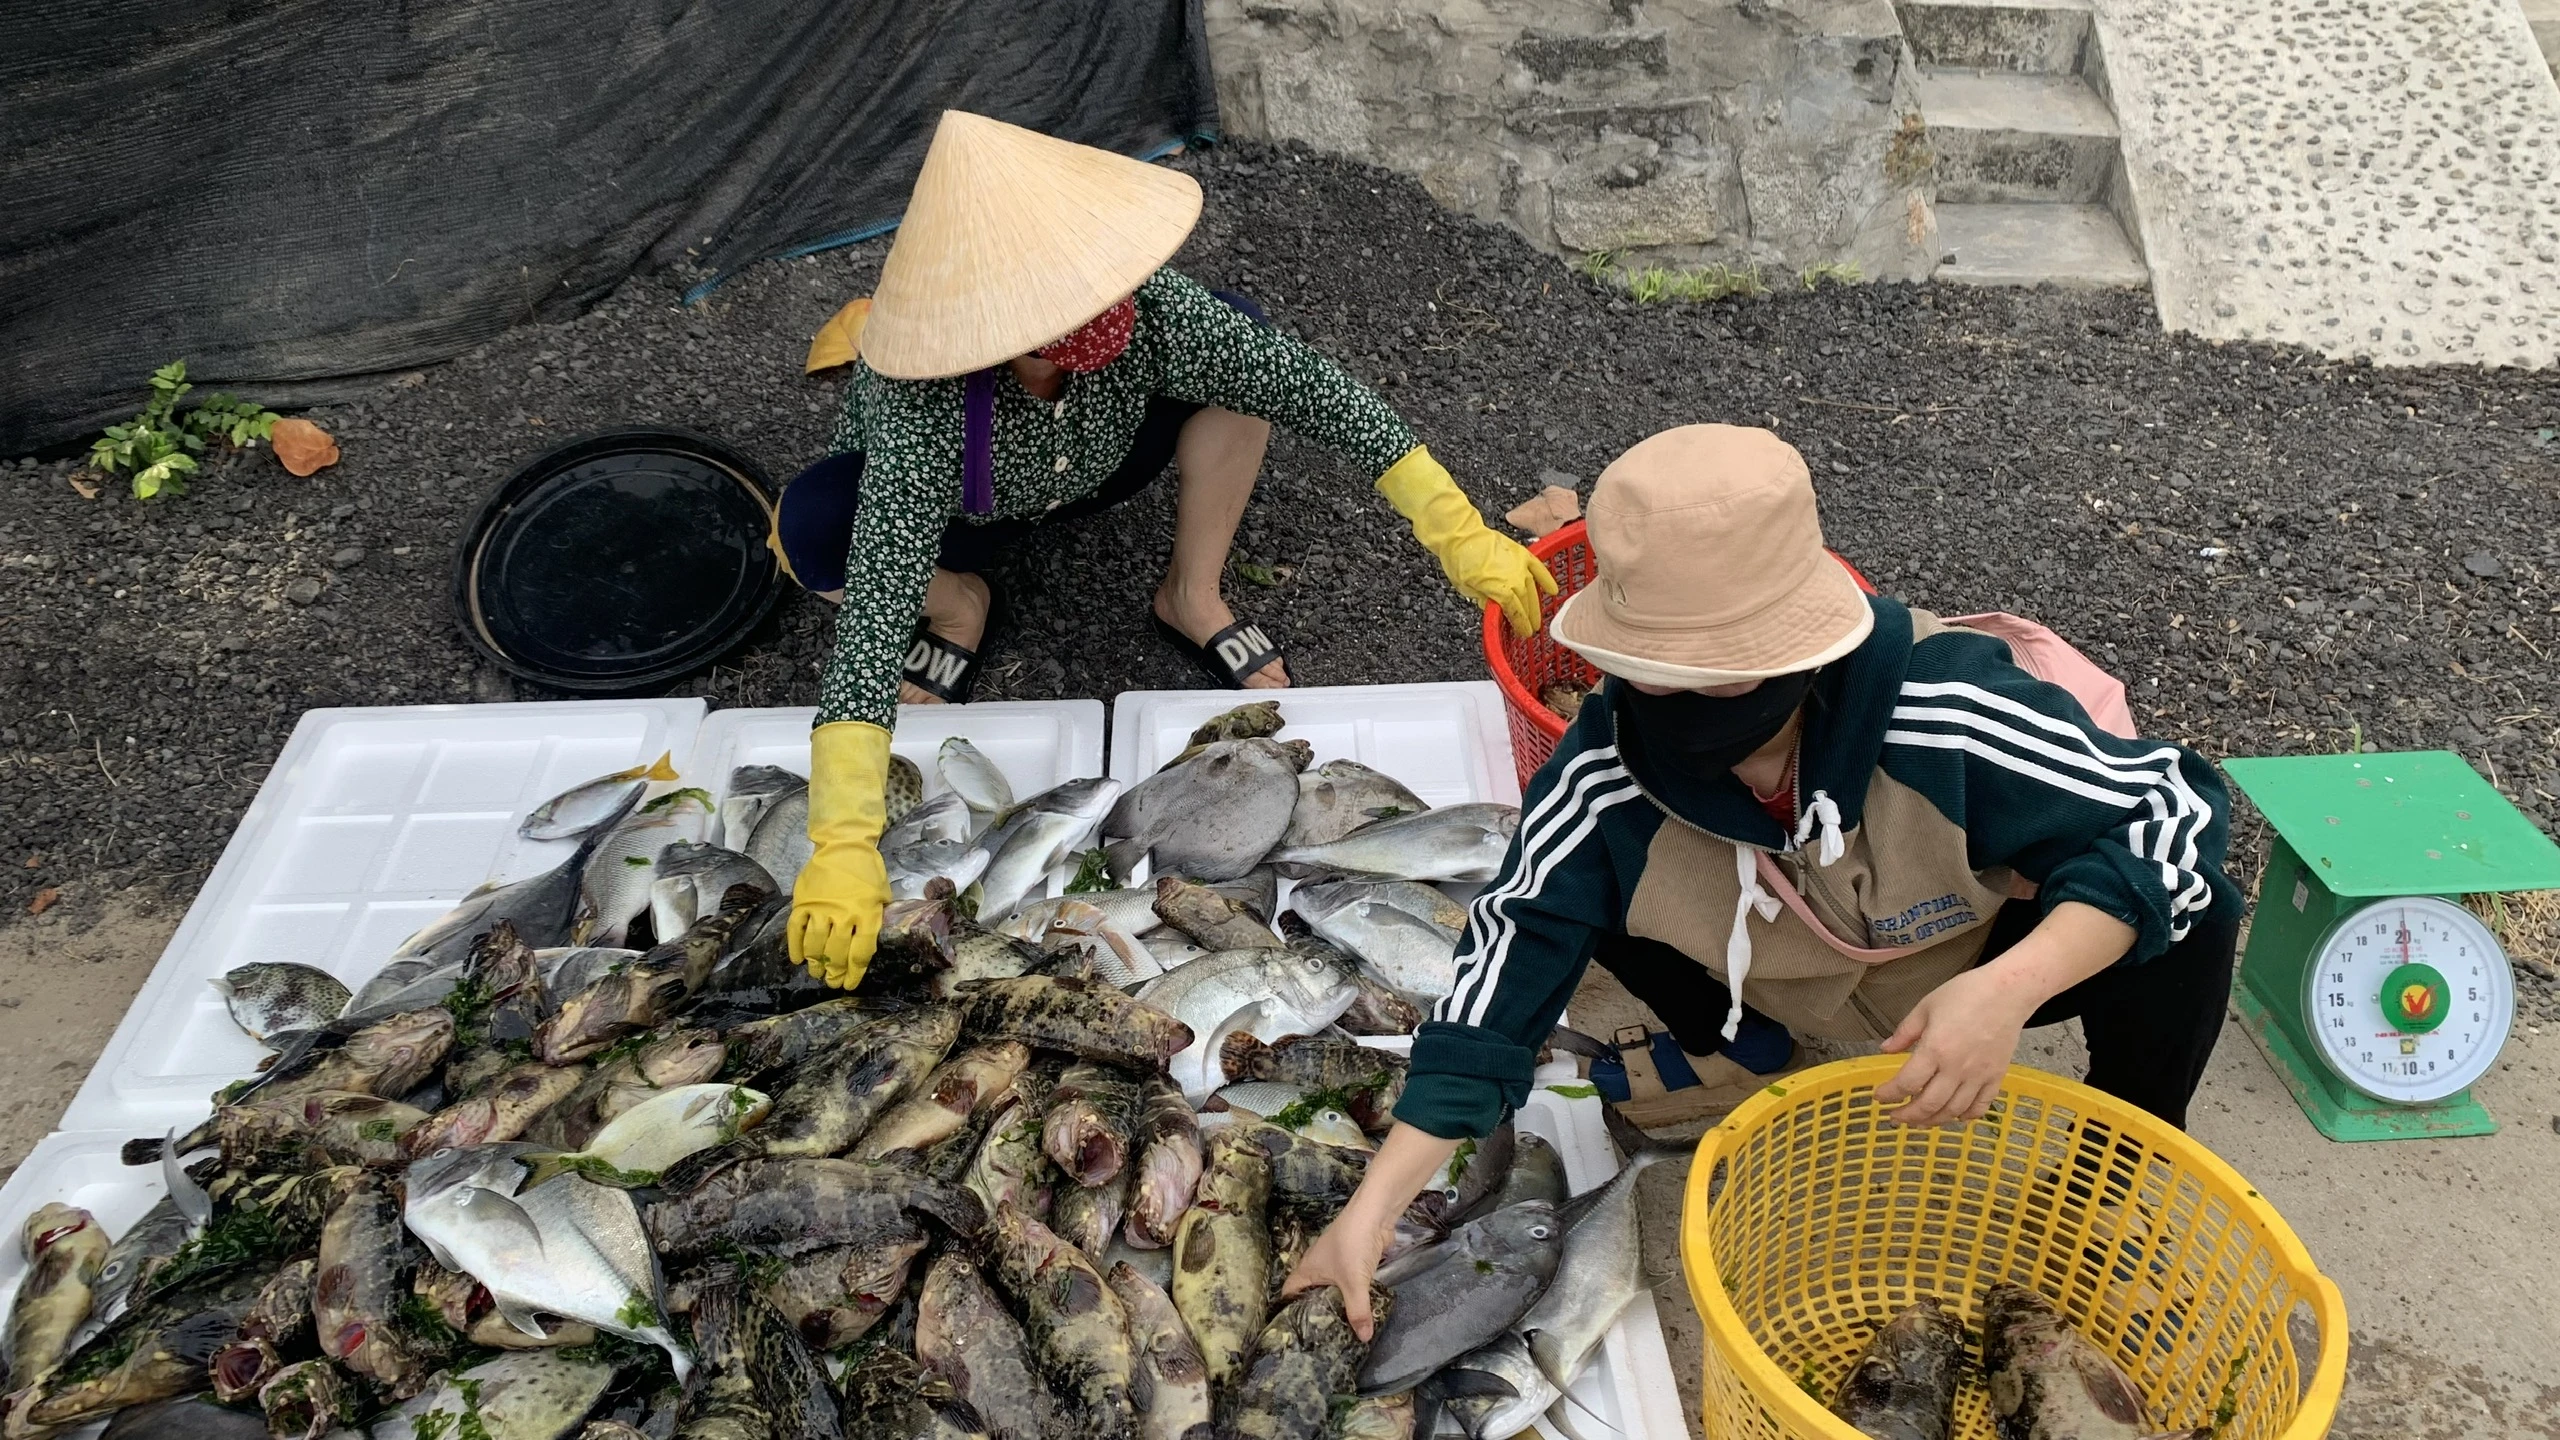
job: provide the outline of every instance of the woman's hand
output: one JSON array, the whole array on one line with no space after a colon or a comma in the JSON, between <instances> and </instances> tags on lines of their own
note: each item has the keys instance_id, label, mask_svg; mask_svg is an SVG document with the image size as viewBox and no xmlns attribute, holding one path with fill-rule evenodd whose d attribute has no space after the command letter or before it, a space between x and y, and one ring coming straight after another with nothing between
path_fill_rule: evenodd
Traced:
<instances>
[{"instance_id":1,"label":"woman's hand","mask_svg":"<svg viewBox=\"0 0 2560 1440\"><path fill-rule=\"evenodd\" d=\"M1878 1105L1901 1107L1885 1111L1890 1118L1910 1126L1928 1126L1979 1119L1999 1092L2026 1021L2043 997L2027 998L1986 965L1957 976L1923 998L1883 1047L1886 1053L1910 1053L1904 1068L1875 1091Z\"/></svg>"},{"instance_id":2,"label":"woman's hand","mask_svg":"<svg viewBox=\"0 0 2560 1440\"><path fill-rule=\"evenodd\" d=\"M1370 1285L1399 1216L1446 1165L1459 1144L1398 1121L1369 1162L1361 1184L1344 1209L1303 1256L1282 1287L1284 1298L1321 1285L1334 1285L1343 1295L1346 1318L1364 1343L1374 1337Z\"/></svg>"},{"instance_id":3,"label":"woman's hand","mask_svg":"<svg viewBox=\"0 0 2560 1440\"><path fill-rule=\"evenodd\" d=\"M1910 1053L1904 1068L1874 1092L1890 1117L1913 1127L1970 1121L1983 1115L1998 1094L2026 1023L2048 999L2109 968L2126 954L2138 936L2130 925L2083 902L2065 901L2055 905L2025 938L1996 958L1949 981L1922 999L1882 1048L1887 1053Z\"/></svg>"},{"instance_id":4,"label":"woman's hand","mask_svg":"<svg viewBox=\"0 0 2560 1440\"><path fill-rule=\"evenodd\" d=\"M1304 1254L1283 1285L1282 1297L1292 1297L1308 1289L1331 1284L1343 1294L1346 1318L1363 1343L1373 1339L1374 1324L1371 1301L1371 1283L1393 1230L1397 1213L1391 1211L1382 1219L1363 1212L1356 1201L1345 1209Z\"/></svg>"}]
</instances>

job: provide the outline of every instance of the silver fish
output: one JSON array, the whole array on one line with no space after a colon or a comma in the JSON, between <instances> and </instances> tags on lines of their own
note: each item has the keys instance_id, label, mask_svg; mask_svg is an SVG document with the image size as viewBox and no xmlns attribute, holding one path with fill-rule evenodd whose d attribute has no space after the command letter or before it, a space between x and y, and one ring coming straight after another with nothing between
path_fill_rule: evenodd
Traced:
<instances>
[{"instance_id":1,"label":"silver fish","mask_svg":"<svg viewBox=\"0 0 2560 1440\"><path fill-rule=\"evenodd\" d=\"M886 826L880 844L884 852L932 841L968 841L974 833L968 806L957 791L946 790L922 802L902 817Z\"/></svg>"},{"instance_id":2,"label":"silver fish","mask_svg":"<svg viewBox=\"0 0 2560 1440\"><path fill-rule=\"evenodd\" d=\"M1101 922L1132 937L1144 937L1164 924L1154 909L1154 888L1127 888L1068 895L1025 902L994 927L1000 932L1037 943L1047 934L1061 912L1080 914L1074 907L1087 906L1100 912Z\"/></svg>"},{"instance_id":3,"label":"silver fish","mask_svg":"<svg viewBox=\"0 0 2560 1440\"><path fill-rule=\"evenodd\" d=\"M1397 991L1424 1001L1438 1001L1454 986L1455 952L1461 931L1421 916L1375 891L1383 887L1367 882L1346 880L1302 885L1292 894L1291 909L1306 919L1319 937L1357 957L1371 974ZM1385 882L1427 889L1411 882Z\"/></svg>"},{"instance_id":4,"label":"silver fish","mask_svg":"<svg viewBox=\"0 0 2560 1440\"><path fill-rule=\"evenodd\" d=\"M789 895L814 849L808 834L809 796L806 784L775 796L761 814L744 844L727 847L739 850L765 869L775 879L778 894Z\"/></svg>"},{"instance_id":5,"label":"silver fish","mask_svg":"<svg viewBox=\"0 0 2560 1440\"><path fill-rule=\"evenodd\" d=\"M671 845L700 842L712 819L709 797L700 791L678 791L659 798L616 825L593 855L581 880L580 909L585 925L581 938L599 946L620 946L632 921L648 911L659 858ZM665 941L683 932L658 936Z\"/></svg>"},{"instance_id":6,"label":"silver fish","mask_svg":"<svg viewBox=\"0 0 2560 1440\"><path fill-rule=\"evenodd\" d=\"M471 1275L488 1290L500 1314L527 1335L541 1335L536 1311L665 1348L679 1380L691 1372L691 1358L664 1323L661 1280L656 1253L629 1193L570 1175L524 1190L530 1161L540 1147L510 1143L439 1152L409 1165L403 1220L444 1268Z\"/></svg>"},{"instance_id":7,"label":"silver fish","mask_svg":"<svg viewBox=\"0 0 2560 1440\"><path fill-rule=\"evenodd\" d=\"M724 848L743 852L759 820L776 801L792 793L805 791L808 783L804 776L780 767L765 765L747 765L734 768L719 806L719 842Z\"/></svg>"},{"instance_id":8,"label":"silver fish","mask_svg":"<svg viewBox=\"0 0 2560 1440\"><path fill-rule=\"evenodd\" d=\"M1126 878L1142 857L1152 857L1154 868L1206 880L1227 880L1247 874L1279 842L1297 798L1297 777L1302 761L1290 747L1268 739L1217 741L1182 763L1169 766L1135 785L1115 804L1103 827L1113 875Z\"/></svg>"},{"instance_id":9,"label":"silver fish","mask_svg":"<svg viewBox=\"0 0 2560 1440\"><path fill-rule=\"evenodd\" d=\"M650 764L638 765L587 781L547 800L533 810L519 826L519 834L531 840L553 840L582 836L600 825L619 818L629 804L639 799L652 781L663 782L679 778L671 763L671 751Z\"/></svg>"},{"instance_id":10,"label":"silver fish","mask_svg":"<svg viewBox=\"0 0 2560 1440\"><path fill-rule=\"evenodd\" d=\"M581 946L544 949L534 952L544 993L553 999L579 994L613 973L640 959L644 951L619 947Z\"/></svg>"},{"instance_id":11,"label":"silver fish","mask_svg":"<svg viewBox=\"0 0 2560 1440\"><path fill-rule=\"evenodd\" d=\"M973 843L965 840L929 840L882 851L894 900L922 899L934 879L948 880L955 892L965 890L984 874L993 857Z\"/></svg>"},{"instance_id":12,"label":"silver fish","mask_svg":"<svg viewBox=\"0 0 2560 1440\"><path fill-rule=\"evenodd\" d=\"M552 1350L509 1353L440 1380L372 1425L371 1440L412 1440L421 1435L471 1432L461 1424L468 1415L491 1440L559 1440L577 1430L613 1378L612 1365L572 1359ZM440 1413L448 1418L441 1424L427 1417Z\"/></svg>"},{"instance_id":13,"label":"silver fish","mask_svg":"<svg viewBox=\"0 0 2560 1440\"><path fill-rule=\"evenodd\" d=\"M955 736L944 740L937 754L937 772L946 787L961 797L965 805L984 822L1012 809L1016 802L1011 784L1001 770L966 738Z\"/></svg>"},{"instance_id":14,"label":"silver fish","mask_svg":"<svg viewBox=\"0 0 2560 1440\"><path fill-rule=\"evenodd\" d=\"M625 799L622 810L589 829L573 854L551 870L518 882L484 884L394 950L383 970L356 991L344 1016L397 1014L385 1006L395 994L404 1000L403 1009L433 1003L452 988L448 978L440 991L420 1001L409 992L433 983L441 971L456 979L474 941L503 922L512 923L519 938L530 947L541 949L577 943L584 938L577 930L581 879L594 853L640 798L636 788ZM424 965L408 969L397 962L424 961Z\"/></svg>"},{"instance_id":15,"label":"silver fish","mask_svg":"<svg viewBox=\"0 0 2560 1440\"><path fill-rule=\"evenodd\" d=\"M1314 1093L1303 1086L1281 1082L1248 1081L1223 1086L1210 1099L1209 1106L1268 1122L1294 1134L1329 1145L1366 1152L1376 1148L1362 1128L1344 1110L1330 1106L1300 1110Z\"/></svg>"},{"instance_id":16,"label":"silver fish","mask_svg":"<svg viewBox=\"0 0 2560 1440\"><path fill-rule=\"evenodd\" d=\"M1202 957L1145 985L1137 998L1190 1026L1194 1042L1171 1061L1169 1073L1196 1103L1224 1084L1227 1079L1216 1063L1226 1035L1242 1030L1273 1040L1290 1033L1313 1034L1333 1023L1359 997L1346 964L1337 956L1312 950L1268 949L1228 952Z\"/></svg>"},{"instance_id":17,"label":"silver fish","mask_svg":"<svg viewBox=\"0 0 2560 1440\"><path fill-rule=\"evenodd\" d=\"M662 940L679 938L696 919L717 912L730 887L746 883L768 894L777 892L776 880L749 856L719 846L681 840L660 851L655 860L647 896L653 935Z\"/></svg>"},{"instance_id":18,"label":"silver fish","mask_svg":"<svg viewBox=\"0 0 2560 1440\"><path fill-rule=\"evenodd\" d=\"M128 1295L140 1281L167 1262L201 1228L166 1194L111 1244L91 1290L91 1315L101 1320L111 1320L120 1312Z\"/></svg>"},{"instance_id":19,"label":"silver fish","mask_svg":"<svg viewBox=\"0 0 2560 1440\"><path fill-rule=\"evenodd\" d=\"M1143 936L1141 940L1162 971L1170 971L1213 952L1192 942L1167 926Z\"/></svg>"},{"instance_id":20,"label":"silver fish","mask_svg":"<svg viewBox=\"0 0 2560 1440\"><path fill-rule=\"evenodd\" d=\"M1001 917L1035 894L1051 870L1088 841L1121 792L1120 781L1102 778L1071 780L1018 805L1013 812L979 838L978 845L992 858L980 880L980 914Z\"/></svg>"},{"instance_id":21,"label":"silver fish","mask_svg":"<svg viewBox=\"0 0 2560 1440\"><path fill-rule=\"evenodd\" d=\"M1604 1187L1569 1202L1557 1213L1567 1229L1554 1283L1517 1323L1540 1370L1560 1389L1568 1386L1644 1284L1636 1200L1638 1180L1644 1170L1664 1157L1658 1151L1638 1151Z\"/></svg>"},{"instance_id":22,"label":"silver fish","mask_svg":"<svg viewBox=\"0 0 2560 1440\"><path fill-rule=\"evenodd\" d=\"M1411 1388L1459 1356L1483 1346L1512 1328L1555 1278L1562 1252L1563 1226L1553 1206L1530 1201L1467 1223L1439 1244L1408 1254L1378 1270L1376 1283L1396 1295L1395 1309L1377 1330L1360 1374L1362 1393L1387 1394Z\"/></svg>"},{"instance_id":23,"label":"silver fish","mask_svg":"<svg viewBox=\"0 0 2560 1440\"><path fill-rule=\"evenodd\" d=\"M1283 874L1300 879L1326 875L1387 879L1481 882L1493 878L1518 828L1519 812L1515 806L1471 802L1371 824L1327 845L1280 848L1268 857Z\"/></svg>"},{"instance_id":24,"label":"silver fish","mask_svg":"<svg viewBox=\"0 0 2560 1440\"><path fill-rule=\"evenodd\" d=\"M1420 1388L1437 1398L1470 1440L1508 1440L1537 1422L1559 1399L1561 1392L1538 1370L1522 1337L1510 1332L1452 1362Z\"/></svg>"},{"instance_id":25,"label":"silver fish","mask_svg":"<svg viewBox=\"0 0 2560 1440\"><path fill-rule=\"evenodd\" d=\"M1163 968L1142 941L1112 925L1103 911L1072 896L1036 903L1049 916L1045 930L1029 938L1051 954L1069 948L1084 952L1099 977L1123 989L1131 989L1163 973ZM998 927L1001 933L1018 933L1011 919Z\"/></svg>"},{"instance_id":26,"label":"silver fish","mask_svg":"<svg viewBox=\"0 0 2560 1440\"><path fill-rule=\"evenodd\" d=\"M263 1041L274 1035L314 1028L340 1016L353 996L346 986L328 973L313 966L292 962L252 962L235 967L210 982L221 995L234 1022L254 1039Z\"/></svg>"},{"instance_id":27,"label":"silver fish","mask_svg":"<svg viewBox=\"0 0 2560 1440\"><path fill-rule=\"evenodd\" d=\"M2187 1430L2156 1424L2139 1389L2112 1357L2072 1326L2063 1312L2037 1293L2012 1283L1997 1283L1985 1290L1982 1315L1983 1356L1991 1416L2003 1440L2210 1440L2211 1428Z\"/></svg>"},{"instance_id":28,"label":"silver fish","mask_svg":"<svg viewBox=\"0 0 2560 1440\"><path fill-rule=\"evenodd\" d=\"M758 1091L728 1084L704 1083L663 1090L616 1116L590 1138L582 1154L627 1172L661 1173L688 1155L731 1140L761 1122L771 1107L770 1097Z\"/></svg>"},{"instance_id":29,"label":"silver fish","mask_svg":"<svg viewBox=\"0 0 2560 1440\"><path fill-rule=\"evenodd\" d=\"M1335 758L1299 775L1297 799L1288 826L1278 843L1287 846L1325 845L1375 821L1421 812L1431 807L1396 780L1356 761Z\"/></svg>"}]
</instances>

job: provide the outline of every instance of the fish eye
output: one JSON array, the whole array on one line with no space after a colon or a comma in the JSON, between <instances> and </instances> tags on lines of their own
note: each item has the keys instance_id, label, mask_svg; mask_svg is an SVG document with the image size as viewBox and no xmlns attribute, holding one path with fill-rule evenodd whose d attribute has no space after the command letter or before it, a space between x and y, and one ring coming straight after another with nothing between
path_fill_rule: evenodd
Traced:
<instances>
[{"instance_id":1,"label":"fish eye","mask_svg":"<svg viewBox=\"0 0 2560 1440\"><path fill-rule=\"evenodd\" d=\"M1541 1240L1548 1238L1550 1234L1550 1228L1544 1225L1536 1225L1531 1227L1530 1232L1531 1238Z\"/></svg>"}]
</instances>

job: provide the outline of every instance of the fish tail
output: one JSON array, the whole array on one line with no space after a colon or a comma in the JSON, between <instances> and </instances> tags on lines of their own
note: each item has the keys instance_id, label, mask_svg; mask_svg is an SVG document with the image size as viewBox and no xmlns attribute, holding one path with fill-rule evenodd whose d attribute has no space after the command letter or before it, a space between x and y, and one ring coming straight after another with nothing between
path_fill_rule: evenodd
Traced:
<instances>
[{"instance_id":1,"label":"fish tail","mask_svg":"<svg viewBox=\"0 0 2560 1440\"><path fill-rule=\"evenodd\" d=\"M659 782L671 781L680 778L679 773L672 765L672 751L663 752L655 761L642 772L641 778Z\"/></svg>"}]
</instances>

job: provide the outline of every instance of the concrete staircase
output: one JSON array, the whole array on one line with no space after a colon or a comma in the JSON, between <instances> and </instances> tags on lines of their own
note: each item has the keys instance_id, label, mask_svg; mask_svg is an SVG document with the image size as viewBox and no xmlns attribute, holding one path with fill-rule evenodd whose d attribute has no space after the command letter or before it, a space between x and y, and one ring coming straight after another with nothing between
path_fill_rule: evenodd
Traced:
<instances>
[{"instance_id":1,"label":"concrete staircase","mask_svg":"<svg viewBox=\"0 0 2560 1440\"><path fill-rule=\"evenodd\" d=\"M1941 262L1935 278L1966 283L2103 287L2148 285L2149 271L2140 252L2097 35L2085 0L1896 0L1896 14L1917 65L1916 86L1936 165Z\"/></svg>"}]
</instances>

